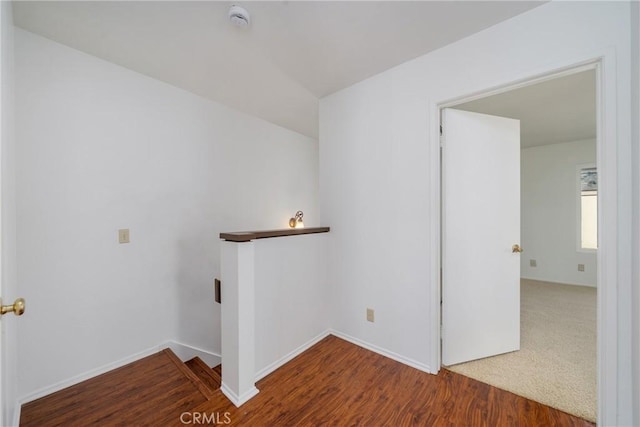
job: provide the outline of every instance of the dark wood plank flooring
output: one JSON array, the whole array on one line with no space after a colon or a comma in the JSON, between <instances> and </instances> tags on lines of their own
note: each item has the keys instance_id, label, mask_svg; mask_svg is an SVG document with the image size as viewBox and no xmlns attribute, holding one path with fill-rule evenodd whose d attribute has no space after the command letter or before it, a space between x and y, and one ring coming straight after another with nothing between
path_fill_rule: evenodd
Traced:
<instances>
[{"instance_id":1,"label":"dark wood plank flooring","mask_svg":"<svg viewBox=\"0 0 640 427\"><path fill-rule=\"evenodd\" d=\"M335 337L329 336L258 383L259 394L240 408L235 408L218 389L207 399L188 378L181 377L174 364L160 353L23 406L21 426L75 425L181 426L192 425L274 426L452 426L594 426L589 422L527 399L446 370L435 376L414 369ZM155 393L151 393L149 385L155 387Z\"/></svg>"},{"instance_id":2,"label":"dark wood plank flooring","mask_svg":"<svg viewBox=\"0 0 640 427\"><path fill-rule=\"evenodd\" d=\"M221 385L221 377L220 373L210 367L203 361L198 357L194 357L194 358L184 363L190 370L194 372L197 377L207 386L208 390L215 391L219 389Z\"/></svg>"},{"instance_id":3,"label":"dark wood plank flooring","mask_svg":"<svg viewBox=\"0 0 640 427\"><path fill-rule=\"evenodd\" d=\"M444 369L436 376L419 371L333 336L329 336L258 383L259 394L240 408L236 408L221 394L195 408L194 412L207 415L228 413L233 425L256 426L493 426L594 426L590 422Z\"/></svg>"},{"instance_id":4,"label":"dark wood plank flooring","mask_svg":"<svg viewBox=\"0 0 640 427\"><path fill-rule=\"evenodd\" d=\"M127 365L26 404L22 405L20 425L37 427L52 426L99 426L126 425L130 426L145 425L172 425L181 412L187 411L208 400L195 383L177 367L172 357L165 350Z\"/></svg>"}]
</instances>

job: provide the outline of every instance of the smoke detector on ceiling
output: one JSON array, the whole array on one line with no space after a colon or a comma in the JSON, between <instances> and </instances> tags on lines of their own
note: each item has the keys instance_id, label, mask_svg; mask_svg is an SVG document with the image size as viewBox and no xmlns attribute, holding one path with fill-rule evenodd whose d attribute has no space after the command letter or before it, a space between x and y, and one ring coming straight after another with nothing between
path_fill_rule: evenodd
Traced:
<instances>
[{"instance_id":1,"label":"smoke detector on ceiling","mask_svg":"<svg viewBox=\"0 0 640 427\"><path fill-rule=\"evenodd\" d=\"M230 21L235 25L241 27L247 27L250 22L250 16L249 12L245 9L241 7L236 5L232 5L228 13Z\"/></svg>"}]
</instances>

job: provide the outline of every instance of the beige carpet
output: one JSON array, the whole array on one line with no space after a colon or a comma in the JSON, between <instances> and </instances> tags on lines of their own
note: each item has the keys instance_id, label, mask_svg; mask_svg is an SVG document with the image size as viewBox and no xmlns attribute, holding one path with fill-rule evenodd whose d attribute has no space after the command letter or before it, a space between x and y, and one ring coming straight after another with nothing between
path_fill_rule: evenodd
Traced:
<instances>
[{"instance_id":1,"label":"beige carpet","mask_svg":"<svg viewBox=\"0 0 640 427\"><path fill-rule=\"evenodd\" d=\"M515 352L452 366L448 369L483 382L545 404L594 422L596 417L596 288L565 285L522 279L521 284L521 350Z\"/></svg>"}]
</instances>

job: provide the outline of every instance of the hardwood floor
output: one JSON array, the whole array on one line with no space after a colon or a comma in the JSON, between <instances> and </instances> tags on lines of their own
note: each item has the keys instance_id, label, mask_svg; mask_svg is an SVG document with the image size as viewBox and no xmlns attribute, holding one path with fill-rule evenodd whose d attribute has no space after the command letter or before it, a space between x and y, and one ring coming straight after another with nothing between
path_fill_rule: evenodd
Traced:
<instances>
[{"instance_id":1,"label":"hardwood floor","mask_svg":"<svg viewBox=\"0 0 640 427\"><path fill-rule=\"evenodd\" d=\"M221 382L221 373L217 371L206 365L207 364L198 357L196 357L184 363L191 371L195 373L202 382L206 385L208 390L216 390L220 388Z\"/></svg>"},{"instance_id":2,"label":"hardwood floor","mask_svg":"<svg viewBox=\"0 0 640 427\"><path fill-rule=\"evenodd\" d=\"M20 425L37 427L52 426L68 426L155 425L160 426L172 424L182 411L188 411L207 400L196 382L198 377L189 377L175 362L175 355L165 350L112 371L26 404L22 408Z\"/></svg>"},{"instance_id":3,"label":"hardwood floor","mask_svg":"<svg viewBox=\"0 0 640 427\"><path fill-rule=\"evenodd\" d=\"M343 426L357 425L368 426L592 426L589 422L474 380L446 370L435 376L414 369L335 337L330 336L258 383L260 394L238 409L221 397L202 404L194 410L201 413L228 412L234 425L261 426L318 426L322 425Z\"/></svg>"},{"instance_id":4,"label":"hardwood floor","mask_svg":"<svg viewBox=\"0 0 640 427\"><path fill-rule=\"evenodd\" d=\"M128 407L127 414L110 411L107 417L96 413L105 409L103 404L90 404L102 396L97 388L91 391L95 395L82 398L85 403L66 407L60 399L53 400L54 407L47 408L39 417L29 413L35 410L37 401L27 404L23 409L23 425L61 425L51 420L73 419L79 425L140 425L169 426L196 425L275 426L481 426L593 426L589 422L444 369L436 376L424 373L352 344L333 336L329 336L258 383L259 394L240 408L235 408L218 389L207 399L200 393L201 399L191 398L193 405L171 405L171 410L159 403L181 398L181 393L173 390L165 381L157 390L161 397L139 396L133 392L119 392L116 401L118 408ZM137 403L156 410L158 414L135 409ZM176 382L174 386L185 387L185 382ZM132 423L130 413L137 414ZM124 388L136 387L120 385Z\"/></svg>"}]
</instances>

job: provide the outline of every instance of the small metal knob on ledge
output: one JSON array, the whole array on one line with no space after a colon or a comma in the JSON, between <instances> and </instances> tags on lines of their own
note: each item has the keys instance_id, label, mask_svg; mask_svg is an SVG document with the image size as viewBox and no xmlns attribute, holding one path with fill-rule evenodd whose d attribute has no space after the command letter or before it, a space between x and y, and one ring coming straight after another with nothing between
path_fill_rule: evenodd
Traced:
<instances>
[{"instance_id":1,"label":"small metal knob on ledge","mask_svg":"<svg viewBox=\"0 0 640 427\"><path fill-rule=\"evenodd\" d=\"M19 298L11 305L1 305L2 301L0 298L0 315L3 315L12 312L17 316L19 316L23 314L25 310L25 301L23 298Z\"/></svg>"}]
</instances>

